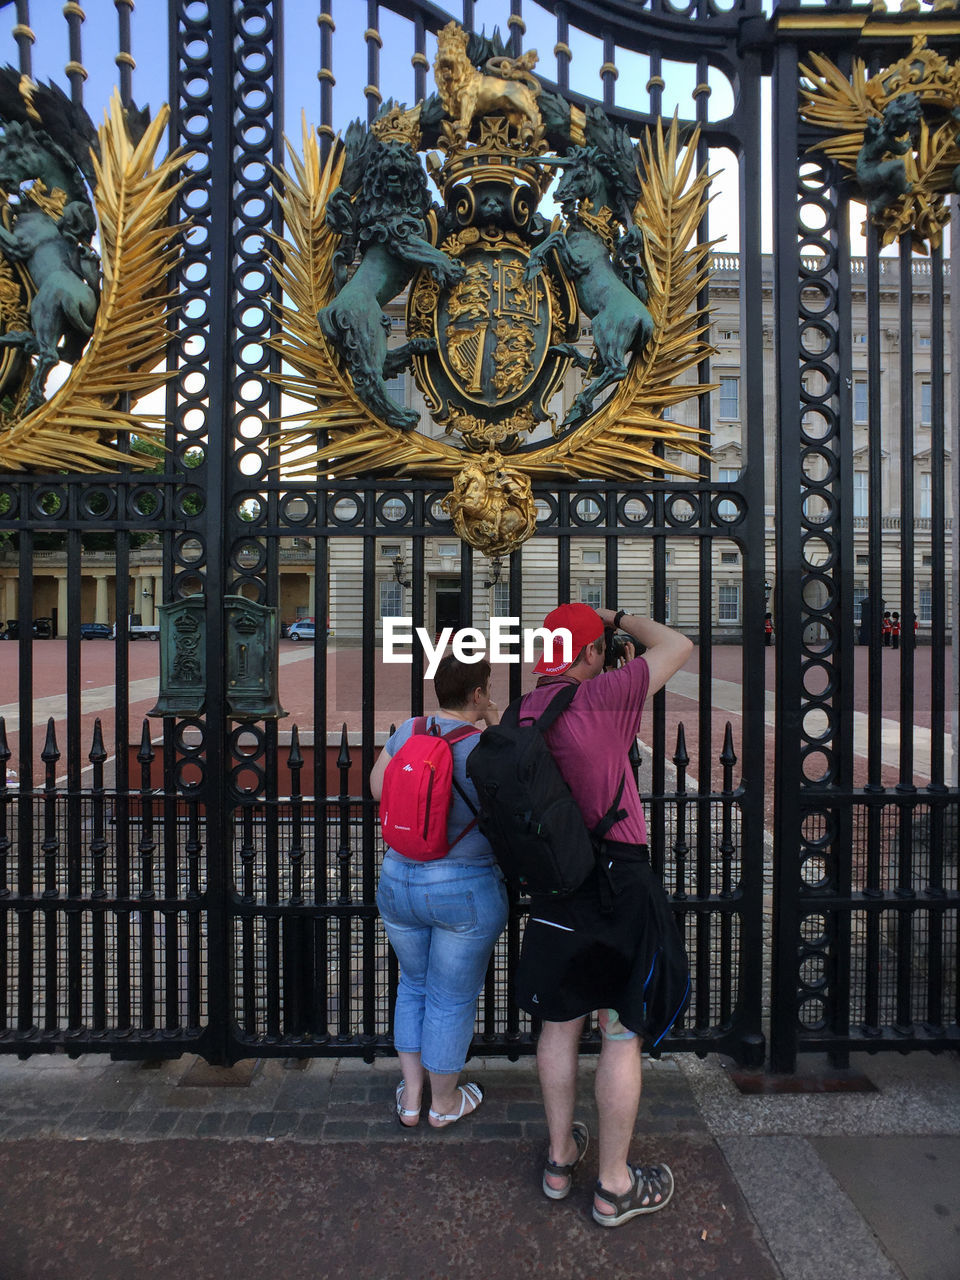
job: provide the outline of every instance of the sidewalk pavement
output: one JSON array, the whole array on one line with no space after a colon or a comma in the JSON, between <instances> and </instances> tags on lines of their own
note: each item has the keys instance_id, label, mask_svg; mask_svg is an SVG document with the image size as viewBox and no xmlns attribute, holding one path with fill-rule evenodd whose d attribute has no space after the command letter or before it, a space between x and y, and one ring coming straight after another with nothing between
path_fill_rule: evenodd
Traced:
<instances>
[{"instance_id":1,"label":"sidewalk pavement","mask_svg":"<svg viewBox=\"0 0 960 1280\"><path fill-rule=\"evenodd\" d=\"M0 1280L27 1280L50 1275L78 1280L131 1280L164 1272L183 1280L421 1277L443 1280L544 1275L556 1280L649 1280L960 1280L960 1053L856 1056L844 1084L860 1084L865 1092L743 1093L734 1082L761 1087L765 1077L734 1071L719 1058L670 1057L647 1063L634 1157L671 1164L678 1190L665 1210L605 1232L589 1216L596 1161L596 1119L591 1086L594 1059L582 1058L581 1114L591 1127L592 1145L569 1199L551 1203L539 1191L545 1133L533 1062L473 1059L465 1073L488 1091L479 1114L445 1131L399 1129L391 1110L398 1074L396 1060L251 1061L223 1071L190 1057L160 1064L112 1063L98 1056L0 1058ZM808 1083L834 1087L834 1077L803 1064Z\"/></svg>"}]
</instances>

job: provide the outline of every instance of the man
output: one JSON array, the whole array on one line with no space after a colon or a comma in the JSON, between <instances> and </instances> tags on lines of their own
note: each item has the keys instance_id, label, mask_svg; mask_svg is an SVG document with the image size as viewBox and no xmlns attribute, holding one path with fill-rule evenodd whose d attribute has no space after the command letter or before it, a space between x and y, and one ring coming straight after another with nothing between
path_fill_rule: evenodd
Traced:
<instances>
[{"instance_id":1,"label":"man","mask_svg":"<svg viewBox=\"0 0 960 1280\"><path fill-rule=\"evenodd\" d=\"M591 831L612 808L618 816L603 841L596 869L572 896L534 899L525 932L516 983L519 1005L543 1021L537 1063L549 1131L549 1150L541 1186L550 1199L566 1198L587 1145L587 1127L574 1120L579 1042L587 1015L597 1011L603 1039L594 1085L599 1118L599 1173L592 1214L598 1224L611 1227L664 1207L673 1193L673 1176L666 1165L633 1165L627 1162L642 1086L641 1049L644 1036L656 1044L683 1009L690 990L686 956L666 895L647 860L645 819L629 767L628 752L637 735L644 702L684 664L693 647L687 637L647 618L569 603L552 610L543 623L549 631L569 630L572 642L567 662L558 639L533 669L542 678L521 703L520 720L527 723L540 717L563 682L580 685L569 707L547 731L545 739ZM619 628L646 651L636 658L634 644L626 644L626 658L617 669L604 671L604 626Z\"/></svg>"}]
</instances>

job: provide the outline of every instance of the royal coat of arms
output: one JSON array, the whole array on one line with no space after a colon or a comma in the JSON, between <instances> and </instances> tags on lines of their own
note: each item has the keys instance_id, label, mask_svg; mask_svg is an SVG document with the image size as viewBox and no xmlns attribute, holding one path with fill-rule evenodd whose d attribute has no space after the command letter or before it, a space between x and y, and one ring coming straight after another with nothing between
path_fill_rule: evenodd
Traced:
<instances>
[{"instance_id":1,"label":"royal coat of arms","mask_svg":"<svg viewBox=\"0 0 960 1280\"><path fill-rule=\"evenodd\" d=\"M452 22L440 32L434 71L438 92L410 109L388 101L368 128L355 121L322 165L315 132L305 130L304 151L281 176L286 228L275 263L284 295L279 310L283 389L306 404L302 414L286 414L280 435L282 464L288 474L450 476L454 484L445 501L458 535L488 555L499 556L519 546L536 527L531 479L563 476L625 478L661 473L664 462L653 450L661 441L699 453L698 430L664 420L664 409L711 388L677 381L704 356L706 319L696 300L707 279L709 245L696 243L696 229L707 200L708 175L695 170L696 130L682 144L679 123L651 125L639 147L596 106L585 111L542 88L535 75L536 52L508 58L499 39L470 35ZM420 413L393 400L387 383L409 368L442 435L420 430ZM583 372L583 384L565 413L557 410L558 391L573 366ZM384 307L405 295L405 333L399 346L388 341L395 327ZM558 171L557 213L549 219L540 209ZM592 330L592 352L578 343L584 325Z\"/></svg>"}]
</instances>

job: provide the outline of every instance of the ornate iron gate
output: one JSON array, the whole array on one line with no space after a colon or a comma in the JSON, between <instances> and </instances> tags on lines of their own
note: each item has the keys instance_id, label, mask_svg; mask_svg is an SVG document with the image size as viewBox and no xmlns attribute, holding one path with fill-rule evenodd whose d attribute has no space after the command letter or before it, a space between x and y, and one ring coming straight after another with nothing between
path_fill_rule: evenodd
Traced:
<instances>
[{"instance_id":1,"label":"ornate iron gate","mask_svg":"<svg viewBox=\"0 0 960 1280\"><path fill-rule=\"evenodd\" d=\"M938 755L927 789L915 792L908 745L896 798L880 790L880 628L870 638L870 778L861 785L853 771L852 613L853 533L850 265L835 171L825 169L814 197L828 218L814 254L796 217L812 186L796 179L811 137L797 127L797 63L805 54L812 6L781 6L770 22L755 4L580 3L472 3L452 15L423 0L281 4L280 0L171 0L167 6L118 0L111 43L125 103L135 98L134 55L145 61L161 10L169 26L171 139L190 153L174 208L188 225L170 281L176 303L164 411L166 451L156 472L8 474L0 485L0 526L15 533L4 554L19 583L17 660L18 741L0 746L19 776L0 785L0 1050L160 1056L191 1050L220 1063L254 1055L373 1054L390 1049L390 1008L396 973L373 905L380 839L366 778L389 722L424 709L424 657L415 650L408 679L394 680L379 658L381 618L398 598L416 626L436 629L441 601L459 592L459 625L481 624L498 611L533 621L583 585L611 605L646 607L700 639L686 712L662 693L653 701L650 755L636 760L655 856L685 930L694 974L693 1004L664 1047L763 1061L766 1041L764 974L771 971L774 1066L790 1067L798 1049L951 1044L956 1035L956 862L924 851L944 845L958 806ZM706 457L681 481L669 456L660 481L536 484L537 534L502 565L457 542L434 480L296 478L279 468L276 422L292 411L277 382L275 243L285 227L274 174L287 163L281 134L302 105L326 150L366 96L368 122L399 80L407 101L423 100L436 34L454 15L468 30L501 22L514 55L549 33L557 75L541 46L543 82L583 108L593 99L634 133L678 104L682 121L701 126L696 162L737 172L727 204L695 228L702 245L736 227L736 369L740 394L736 479L718 478ZM171 604L202 592L203 705L158 723L135 716L141 659L124 643L143 583ZM294 576L298 605L315 620L315 648L284 647L282 670L310 675L280 684L298 703L296 726L237 714L225 596L285 609ZM95 728L84 718L81 627L92 555L114 570L108 613L118 620L113 704ZM513 1004L510 987L525 907L519 902L494 956L481 1003L475 1050L529 1053L536 1030ZM68 5L48 30L17 0L9 60L36 76L43 36L56 41L73 97L100 111L83 79L93 54L79 6ZM765 673L764 618L770 575L775 578L778 706L772 967L765 952ZM32 628L45 553L62 569L66 687L41 747L34 700L51 692ZM765 314L761 218L761 82L772 69L776 103L777 322ZM766 559L764 352L771 324L777 335L777 560ZM741 646L734 680L714 645L723 555L736 557ZM934 328L934 473L944 475L943 326ZM808 324L830 333L824 394L805 386ZM932 579L945 587L943 486L932 493ZM870 505L870 599L879 600L880 511ZM913 725L912 646L902 647L901 719ZM946 605L934 602L933 670L945 671ZM306 79L292 48L313 25L316 61ZM704 394L691 425L712 431L723 412ZM919 937L928 956L924 1018L915 1002ZM902 49L910 24L871 19L892 33L877 55ZM883 868L892 806L898 814L897 873ZM141 534L160 539L162 566L149 578ZM811 777L804 743L828 748L829 768ZM898 959L895 1018L884 968L891 946ZM719 690L736 684L742 701L729 726ZM830 549L824 566L801 552L814 532ZM879 486L879 429L870 436L871 485ZM942 743L946 698L936 701L930 735ZM830 426L814 437L804 416L814 403ZM910 598L911 537L904 538L903 600ZM868 288L876 291L879 258L868 248ZM716 374L705 357L694 374L704 387ZM811 314L810 289L823 289L824 313ZM806 714L814 704L828 718L826 735ZM828 644L811 645L809 621L826 630ZM806 678L809 668L826 671L825 693ZM823 501L828 516L812 521L810 496ZM520 668L510 667L509 696L521 691ZM867 349L880 349L875 307ZM952 20L936 17L949 45Z\"/></svg>"}]
</instances>

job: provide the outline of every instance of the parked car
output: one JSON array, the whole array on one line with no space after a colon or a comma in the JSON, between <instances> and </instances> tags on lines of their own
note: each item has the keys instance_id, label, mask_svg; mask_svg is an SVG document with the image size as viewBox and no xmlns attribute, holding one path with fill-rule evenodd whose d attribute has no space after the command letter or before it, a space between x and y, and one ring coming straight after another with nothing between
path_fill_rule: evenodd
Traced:
<instances>
[{"instance_id":1,"label":"parked car","mask_svg":"<svg viewBox=\"0 0 960 1280\"><path fill-rule=\"evenodd\" d=\"M81 640L101 639L111 639L114 635L114 628L109 624L98 622L87 622L80 624L79 632Z\"/></svg>"},{"instance_id":2,"label":"parked car","mask_svg":"<svg viewBox=\"0 0 960 1280\"><path fill-rule=\"evenodd\" d=\"M314 640L316 636L315 619L300 619L289 625L288 632L288 638L295 641L306 640Z\"/></svg>"}]
</instances>

